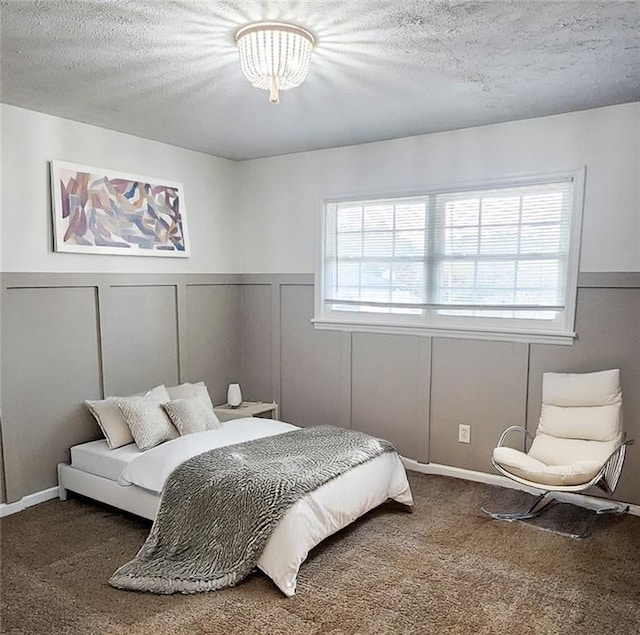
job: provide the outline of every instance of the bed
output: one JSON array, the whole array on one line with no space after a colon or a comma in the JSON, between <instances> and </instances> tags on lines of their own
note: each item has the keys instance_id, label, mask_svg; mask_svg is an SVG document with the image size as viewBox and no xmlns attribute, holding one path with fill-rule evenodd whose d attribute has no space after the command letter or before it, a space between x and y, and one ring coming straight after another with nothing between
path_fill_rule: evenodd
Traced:
<instances>
[{"instance_id":1,"label":"bed","mask_svg":"<svg viewBox=\"0 0 640 635\"><path fill-rule=\"evenodd\" d=\"M296 426L271 419L245 418L225 422L219 430L185 435L142 453L134 443L111 450L104 439L71 447L71 464L58 464L60 498L65 501L68 490L151 520L156 516L163 487L170 473L185 460L208 450L296 430ZM331 480L309 494L289 509L272 534L258 562L258 568L268 575L282 592L289 597L295 595L298 570L311 549L327 537L345 527L363 514L390 499L408 506L412 505L412 498L404 467L395 452L387 452L368 461Z\"/></svg>"}]
</instances>

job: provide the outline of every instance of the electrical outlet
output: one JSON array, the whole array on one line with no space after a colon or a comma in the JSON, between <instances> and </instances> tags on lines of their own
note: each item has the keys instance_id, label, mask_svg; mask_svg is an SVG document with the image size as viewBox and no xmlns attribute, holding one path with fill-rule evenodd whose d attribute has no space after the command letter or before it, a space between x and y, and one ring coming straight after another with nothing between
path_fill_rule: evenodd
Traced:
<instances>
[{"instance_id":1,"label":"electrical outlet","mask_svg":"<svg viewBox=\"0 0 640 635\"><path fill-rule=\"evenodd\" d=\"M466 424L459 424L458 437L458 441L461 443L471 443L471 426Z\"/></svg>"}]
</instances>

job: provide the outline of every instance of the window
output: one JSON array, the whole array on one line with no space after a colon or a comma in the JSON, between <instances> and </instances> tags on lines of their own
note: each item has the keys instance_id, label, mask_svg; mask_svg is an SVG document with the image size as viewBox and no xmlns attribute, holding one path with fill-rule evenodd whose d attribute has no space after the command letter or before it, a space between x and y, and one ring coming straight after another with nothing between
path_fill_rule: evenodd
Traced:
<instances>
[{"instance_id":1,"label":"window","mask_svg":"<svg viewBox=\"0 0 640 635\"><path fill-rule=\"evenodd\" d=\"M325 201L323 255L318 291L315 323L318 328L457 334L461 336L570 343L572 339L580 223L582 173L515 181L470 188L445 189L400 197Z\"/></svg>"}]
</instances>

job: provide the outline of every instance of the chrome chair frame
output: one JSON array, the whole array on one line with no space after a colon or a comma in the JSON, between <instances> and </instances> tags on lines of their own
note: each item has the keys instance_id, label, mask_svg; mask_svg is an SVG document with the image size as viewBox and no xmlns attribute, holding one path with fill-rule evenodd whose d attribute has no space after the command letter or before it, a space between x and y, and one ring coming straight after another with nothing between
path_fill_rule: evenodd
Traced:
<instances>
[{"instance_id":1,"label":"chrome chair frame","mask_svg":"<svg viewBox=\"0 0 640 635\"><path fill-rule=\"evenodd\" d=\"M554 492L561 492L580 493L592 487L596 487L609 495L613 493L618 483L621 474L627 447L633 444L634 440L623 439L606 460L600 470L591 480L584 484L565 486L541 487L541 484L526 480L507 471L492 459L492 464L497 471L512 480L542 492L538 495L529 508L523 511L509 512L492 512L483 507L480 510L495 520L512 521L526 520L537 517L554 499L548 496ZM629 505L616 505L610 507L597 510L593 521L586 531L579 535L565 534L579 538L586 537L590 531L595 519L600 515L611 513L623 514L628 512ZM524 434L526 438L533 439L529 432L521 426L511 426L502 433L496 447L503 447L506 439L509 434L516 431Z\"/></svg>"}]
</instances>

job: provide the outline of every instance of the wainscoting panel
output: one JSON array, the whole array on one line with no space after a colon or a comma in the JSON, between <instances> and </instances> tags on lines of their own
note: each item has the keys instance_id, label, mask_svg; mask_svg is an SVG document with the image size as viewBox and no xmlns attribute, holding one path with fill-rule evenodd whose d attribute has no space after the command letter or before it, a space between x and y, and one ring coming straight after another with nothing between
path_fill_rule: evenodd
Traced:
<instances>
[{"instance_id":1,"label":"wainscoting panel","mask_svg":"<svg viewBox=\"0 0 640 635\"><path fill-rule=\"evenodd\" d=\"M0 433L0 503L5 503L7 499L6 496L5 480L4 471L4 464L2 461L3 454L2 443L2 436Z\"/></svg>"},{"instance_id":2,"label":"wainscoting panel","mask_svg":"<svg viewBox=\"0 0 640 635\"><path fill-rule=\"evenodd\" d=\"M236 285L187 285L187 318L187 349L188 371L182 375L184 381L204 381L209 389L214 404L225 404L228 383L242 383L240 373L241 366L240 353L240 288Z\"/></svg>"},{"instance_id":3,"label":"wainscoting panel","mask_svg":"<svg viewBox=\"0 0 640 635\"><path fill-rule=\"evenodd\" d=\"M479 341L434 338L433 343L430 442L430 462L492 473L491 459L492 451L502 431L510 425L525 425L528 345L516 343ZM458 427L461 423L471 425L471 443L467 444L458 442Z\"/></svg>"},{"instance_id":4,"label":"wainscoting panel","mask_svg":"<svg viewBox=\"0 0 640 635\"><path fill-rule=\"evenodd\" d=\"M240 381L240 295L239 276L235 274L49 274L3 273L2 320L2 455L7 503L57 484L56 464L69 461L69 446L101 437L99 428L82 402L108 395L126 395L147 390L157 384L204 380L218 404L225 401L227 383Z\"/></svg>"},{"instance_id":5,"label":"wainscoting panel","mask_svg":"<svg viewBox=\"0 0 640 635\"><path fill-rule=\"evenodd\" d=\"M240 340L241 379L243 394L246 400L261 401L269 401L274 398L272 329L273 331L272 284L250 284L241 286Z\"/></svg>"},{"instance_id":6,"label":"wainscoting panel","mask_svg":"<svg viewBox=\"0 0 640 635\"><path fill-rule=\"evenodd\" d=\"M430 339L406 336L353 333L352 338L352 384L351 427L390 440L404 457L428 463L428 422L430 379Z\"/></svg>"},{"instance_id":7,"label":"wainscoting panel","mask_svg":"<svg viewBox=\"0 0 640 635\"><path fill-rule=\"evenodd\" d=\"M99 429L83 403L84 399L101 398L99 339L97 324L97 289L93 287L66 288L14 288L6 290L3 300L2 346L3 416L3 443L7 501L12 503L25 495L56 485L56 464L69 458L69 446L99 437Z\"/></svg>"},{"instance_id":8,"label":"wainscoting panel","mask_svg":"<svg viewBox=\"0 0 640 635\"><path fill-rule=\"evenodd\" d=\"M108 394L130 394L162 383L205 380L216 403L225 402L227 384L240 381L247 399L279 400L282 418L302 426L332 424L360 429L391 439L407 458L492 473L490 454L500 433L508 425L526 423L534 431L539 416L541 375L543 371L582 372L618 367L622 369L626 430L639 443L631 447L616 498L640 505L640 292L638 275L582 274L577 307L577 339L573 347L320 331L313 329L313 276L305 274L191 274L11 274L3 274L2 321L2 439L7 502L56 485L55 463L68 460L69 446L99 437L99 429L81 402ZM458 423L472 424L471 444L458 443Z\"/></svg>"},{"instance_id":9,"label":"wainscoting panel","mask_svg":"<svg viewBox=\"0 0 640 635\"><path fill-rule=\"evenodd\" d=\"M311 322L313 314L313 285L281 285L281 415L284 420L303 426L330 424L349 428L350 360L350 334L315 330Z\"/></svg>"},{"instance_id":10,"label":"wainscoting panel","mask_svg":"<svg viewBox=\"0 0 640 635\"><path fill-rule=\"evenodd\" d=\"M107 286L100 296L101 300L105 395L127 395L147 390L159 384L173 385L179 382L177 297L175 284L147 286Z\"/></svg>"},{"instance_id":11,"label":"wainscoting panel","mask_svg":"<svg viewBox=\"0 0 640 635\"><path fill-rule=\"evenodd\" d=\"M540 414L542 372L591 372L615 368L621 368L623 396L624 425L628 437L636 440L636 444L629 448L622 477L614 498L640 505L640 288L581 288L578 295L576 330L579 336L573 346L531 345L528 410L528 425L531 432L535 431Z\"/></svg>"}]
</instances>

